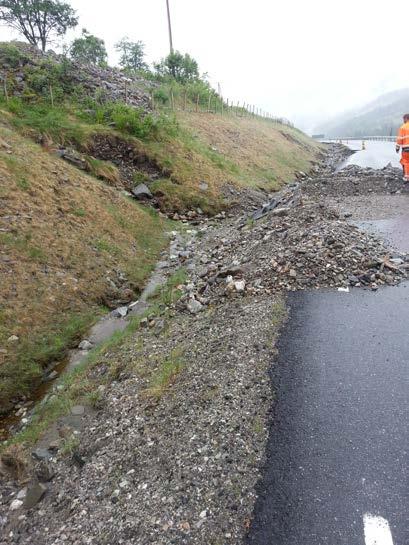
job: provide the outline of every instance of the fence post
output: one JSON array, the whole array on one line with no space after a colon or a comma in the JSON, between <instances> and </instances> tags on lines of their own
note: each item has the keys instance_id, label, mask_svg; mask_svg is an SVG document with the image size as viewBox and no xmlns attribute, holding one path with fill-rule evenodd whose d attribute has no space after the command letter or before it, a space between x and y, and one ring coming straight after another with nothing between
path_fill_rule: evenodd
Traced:
<instances>
[{"instance_id":1,"label":"fence post","mask_svg":"<svg viewBox=\"0 0 409 545\"><path fill-rule=\"evenodd\" d=\"M128 88L127 81L125 81L125 103L128 103Z\"/></svg>"},{"instance_id":2,"label":"fence post","mask_svg":"<svg viewBox=\"0 0 409 545\"><path fill-rule=\"evenodd\" d=\"M49 88L50 96L51 106L54 107L54 98L53 93L52 86L53 85L49 84Z\"/></svg>"},{"instance_id":3,"label":"fence post","mask_svg":"<svg viewBox=\"0 0 409 545\"><path fill-rule=\"evenodd\" d=\"M175 109L174 98L173 89L171 89L171 106L173 112Z\"/></svg>"},{"instance_id":4,"label":"fence post","mask_svg":"<svg viewBox=\"0 0 409 545\"><path fill-rule=\"evenodd\" d=\"M211 98L211 94L209 90L208 103L208 113L210 113Z\"/></svg>"},{"instance_id":5,"label":"fence post","mask_svg":"<svg viewBox=\"0 0 409 545\"><path fill-rule=\"evenodd\" d=\"M7 75L6 73L4 80L4 94L6 102L7 103L9 102L9 98L7 86Z\"/></svg>"},{"instance_id":6,"label":"fence post","mask_svg":"<svg viewBox=\"0 0 409 545\"><path fill-rule=\"evenodd\" d=\"M155 110L155 104L154 93L152 89L151 94L151 107L154 112Z\"/></svg>"},{"instance_id":7,"label":"fence post","mask_svg":"<svg viewBox=\"0 0 409 545\"><path fill-rule=\"evenodd\" d=\"M187 92L185 89L184 96L184 111L186 111L187 105Z\"/></svg>"}]
</instances>

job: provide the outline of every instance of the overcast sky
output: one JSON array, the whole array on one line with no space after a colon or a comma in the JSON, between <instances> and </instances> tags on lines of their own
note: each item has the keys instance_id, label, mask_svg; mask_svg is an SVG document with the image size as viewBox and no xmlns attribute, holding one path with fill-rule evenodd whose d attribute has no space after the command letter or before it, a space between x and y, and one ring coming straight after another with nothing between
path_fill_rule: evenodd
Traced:
<instances>
[{"instance_id":1,"label":"overcast sky","mask_svg":"<svg viewBox=\"0 0 409 545\"><path fill-rule=\"evenodd\" d=\"M336 113L364 103L384 92L408 86L405 25L408 14L408 0L396 0L392 2L369 0L308 0L275 1L271 0L170 0L175 48L193 55L199 62L201 71L208 73L213 84L220 83L223 95L228 98L254 104L277 115L288 117L306 129ZM111 63L117 62L114 45L123 36L145 42L148 61L158 60L169 52L165 0L69 0L80 16L80 24L74 35L79 34L82 27L105 39ZM0 31L2 39L10 39L10 32L3 27Z\"/></svg>"}]
</instances>

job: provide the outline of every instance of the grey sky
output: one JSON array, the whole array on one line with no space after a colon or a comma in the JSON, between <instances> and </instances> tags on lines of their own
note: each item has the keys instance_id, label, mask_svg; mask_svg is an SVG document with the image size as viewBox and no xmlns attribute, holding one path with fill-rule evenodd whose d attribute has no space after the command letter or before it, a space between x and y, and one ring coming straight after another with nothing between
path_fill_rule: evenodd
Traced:
<instances>
[{"instance_id":1,"label":"grey sky","mask_svg":"<svg viewBox=\"0 0 409 545\"><path fill-rule=\"evenodd\" d=\"M331 0L294 0L287 2L276 2L272 0L170 0L171 4L175 48L192 54L199 62L201 70L208 73L213 84L220 82L224 97L255 104L277 115L287 116L306 129L333 114L365 102L386 91L409 86L404 59L406 36L403 27L408 11L407 0L396 0L392 3L376 0L344 0L338 3ZM117 61L113 45L126 34L132 39L145 41L148 61L158 60L168 53L168 42L165 0L70 0L80 17L80 24L74 35L78 35L83 27L105 39L112 63ZM10 31L0 27L1 38L10 39Z\"/></svg>"}]
</instances>

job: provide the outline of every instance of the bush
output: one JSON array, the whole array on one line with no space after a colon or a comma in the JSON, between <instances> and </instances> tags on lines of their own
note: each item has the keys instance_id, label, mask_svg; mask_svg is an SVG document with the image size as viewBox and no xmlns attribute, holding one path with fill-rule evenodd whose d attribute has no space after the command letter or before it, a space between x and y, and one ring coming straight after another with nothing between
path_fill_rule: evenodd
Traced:
<instances>
[{"instance_id":1,"label":"bush","mask_svg":"<svg viewBox=\"0 0 409 545\"><path fill-rule=\"evenodd\" d=\"M143 140L148 139L155 139L162 135L166 134L171 136L176 134L178 128L175 118L171 118L164 115L160 115L146 114L141 110L120 102L103 104L103 105L94 102L93 105L87 101L88 109L82 113L82 117L91 118L93 122L106 125L113 125L117 130Z\"/></svg>"},{"instance_id":2,"label":"bush","mask_svg":"<svg viewBox=\"0 0 409 545\"><path fill-rule=\"evenodd\" d=\"M15 68L19 67L28 57L22 53L15 45L8 43L0 43L0 59L2 64L7 64L11 66L9 67Z\"/></svg>"}]
</instances>

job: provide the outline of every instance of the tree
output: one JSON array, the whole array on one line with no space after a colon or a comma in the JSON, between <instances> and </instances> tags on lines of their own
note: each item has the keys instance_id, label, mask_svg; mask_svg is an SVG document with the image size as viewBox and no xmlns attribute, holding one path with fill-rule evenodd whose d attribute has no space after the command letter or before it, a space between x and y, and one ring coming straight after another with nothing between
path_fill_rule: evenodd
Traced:
<instances>
[{"instance_id":1,"label":"tree","mask_svg":"<svg viewBox=\"0 0 409 545\"><path fill-rule=\"evenodd\" d=\"M74 28L78 23L78 19L75 12L68 3L63 2L59 0L2 0L0 3L0 21L2 21L8 26L16 30L26 38L30 44L37 46L40 42L42 51L45 52L47 44L53 35L57 37L65 34L69 28Z\"/></svg>"},{"instance_id":2,"label":"tree","mask_svg":"<svg viewBox=\"0 0 409 545\"><path fill-rule=\"evenodd\" d=\"M121 54L119 63L121 67L125 70L134 71L143 70L147 70L148 68L147 64L144 62L145 54L144 50L145 46L142 41L133 42L129 40L129 38L125 37L115 45L116 50Z\"/></svg>"},{"instance_id":3,"label":"tree","mask_svg":"<svg viewBox=\"0 0 409 545\"><path fill-rule=\"evenodd\" d=\"M104 40L101 39L91 34L84 28L82 31L82 37L74 40L71 46L70 51L71 58L84 64L88 64L98 66L106 65L107 53Z\"/></svg>"},{"instance_id":4,"label":"tree","mask_svg":"<svg viewBox=\"0 0 409 545\"><path fill-rule=\"evenodd\" d=\"M158 73L162 75L169 75L179 81L184 82L195 80L199 78L199 70L197 61L188 54L183 55L181 52L175 51L162 60L160 64L155 67Z\"/></svg>"}]
</instances>

